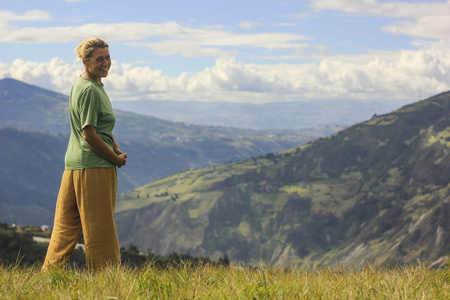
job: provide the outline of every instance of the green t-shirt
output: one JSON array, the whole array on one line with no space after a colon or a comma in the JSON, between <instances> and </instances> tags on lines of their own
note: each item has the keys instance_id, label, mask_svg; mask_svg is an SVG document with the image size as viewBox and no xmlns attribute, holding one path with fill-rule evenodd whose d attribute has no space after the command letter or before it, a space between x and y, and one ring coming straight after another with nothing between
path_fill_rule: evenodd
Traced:
<instances>
[{"instance_id":1,"label":"green t-shirt","mask_svg":"<svg viewBox=\"0 0 450 300\"><path fill-rule=\"evenodd\" d=\"M96 127L97 134L113 149L113 142L112 133L115 123L115 118L109 98L104 90L103 85L86 77L78 77L72 88L69 101L69 112L71 128L71 133L65 157L65 169L68 170L105 167L115 167L112 163L95 153L86 142L83 135L83 128L88 125Z\"/></svg>"}]
</instances>

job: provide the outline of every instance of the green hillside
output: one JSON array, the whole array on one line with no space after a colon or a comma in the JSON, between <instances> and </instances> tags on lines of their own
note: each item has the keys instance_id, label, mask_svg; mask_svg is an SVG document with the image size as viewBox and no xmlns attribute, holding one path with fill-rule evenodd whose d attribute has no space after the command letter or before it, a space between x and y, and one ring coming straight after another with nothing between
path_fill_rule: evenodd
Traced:
<instances>
[{"instance_id":1,"label":"green hillside","mask_svg":"<svg viewBox=\"0 0 450 300\"><path fill-rule=\"evenodd\" d=\"M12 79L0 79L0 158L2 162L0 169L0 220L12 223L37 225L52 224L55 203L64 166L64 156L70 130L68 118L68 96L53 92ZM241 160L268 153L281 151L297 145L305 143L319 136L324 136L343 128L338 126L326 126L305 130L287 130L269 131L248 130L226 127L202 126L168 121L119 110L115 110L117 122L114 132L115 137L129 158L126 167L119 170L119 193L135 188L164 177L193 168L215 165L229 161Z\"/></svg>"},{"instance_id":2,"label":"green hillside","mask_svg":"<svg viewBox=\"0 0 450 300\"><path fill-rule=\"evenodd\" d=\"M261 262L292 264L328 264L341 263L352 267L366 262L385 263L406 263L416 259L434 261L450 252L450 194L449 185L450 163L448 153L450 145L450 93L444 93L351 127L328 138L319 139L307 145L293 148L278 154L269 154L248 160L184 172L124 193L118 201L116 219L121 243L133 243L141 249L163 254L175 251L217 258L227 254L231 260L254 264Z\"/></svg>"},{"instance_id":3,"label":"green hillside","mask_svg":"<svg viewBox=\"0 0 450 300\"><path fill-rule=\"evenodd\" d=\"M0 169L0 220L6 220L11 223L40 225L52 223L57 193L64 168L64 156L67 145L68 135L56 133L42 133L10 128L0 128L0 142L1 146L0 157L1 164Z\"/></svg>"}]
</instances>

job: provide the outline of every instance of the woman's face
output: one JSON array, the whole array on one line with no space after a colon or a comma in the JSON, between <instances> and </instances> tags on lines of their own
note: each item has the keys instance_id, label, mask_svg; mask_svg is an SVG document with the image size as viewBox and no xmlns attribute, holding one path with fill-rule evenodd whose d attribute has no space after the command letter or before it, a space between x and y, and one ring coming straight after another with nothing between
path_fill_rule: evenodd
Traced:
<instances>
[{"instance_id":1,"label":"woman's face","mask_svg":"<svg viewBox=\"0 0 450 300\"><path fill-rule=\"evenodd\" d=\"M111 61L108 47L103 48L98 48L93 51L90 59L88 60L83 59L85 66L90 78L96 81L101 82L101 77L107 77L111 65Z\"/></svg>"}]
</instances>

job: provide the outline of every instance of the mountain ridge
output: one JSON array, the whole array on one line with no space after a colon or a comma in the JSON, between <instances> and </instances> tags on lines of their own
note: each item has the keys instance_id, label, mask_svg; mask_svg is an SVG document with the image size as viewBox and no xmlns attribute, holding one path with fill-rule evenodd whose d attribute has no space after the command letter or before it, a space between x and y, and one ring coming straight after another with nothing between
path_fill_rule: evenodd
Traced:
<instances>
[{"instance_id":1,"label":"mountain ridge","mask_svg":"<svg viewBox=\"0 0 450 300\"><path fill-rule=\"evenodd\" d=\"M251 129L297 129L310 128L318 126L338 124L354 124L365 120L373 116L392 111L407 103L403 101L399 102L381 101L364 101L345 99L335 100L320 99L322 100L308 100L288 102L272 102L259 104L243 103L180 101L171 100L161 101L154 100L122 101L115 101L114 106L124 110L157 117L168 120L185 122L191 124L228 126Z\"/></svg>"},{"instance_id":2,"label":"mountain ridge","mask_svg":"<svg viewBox=\"0 0 450 300\"><path fill-rule=\"evenodd\" d=\"M181 173L121 194L117 206L116 221L119 226L119 237L123 242L136 244L140 248L163 254L172 251L186 252L192 255L204 255L215 258L227 254L231 260L256 265L260 263L308 265L316 264L323 265L342 264L356 267L368 262L381 264L408 263L417 259L432 261L447 255L450 250L450 159L447 153L450 146L450 93L443 93L350 127L329 137L318 139L306 145L248 160Z\"/></svg>"},{"instance_id":3,"label":"mountain ridge","mask_svg":"<svg viewBox=\"0 0 450 300\"><path fill-rule=\"evenodd\" d=\"M64 166L64 156L70 131L68 112L68 96L57 93L12 79L1 79L0 84L0 142L2 146L0 157L3 163L0 169L0 218L6 221L39 226L43 224L52 225L54 206ZM336 127L323 127L319 129L274 131L259 131L213 126L202 126L169 121L115 109L117 123L114 131L115 137L124 151L128 152L129 158L126 168L119 169L119 193L176 173L194 168L247 158L271 152L277 152L340 129Z\"/></svg>"},{"instance_id":4,"label":"mountain ridge","mask_svg":"<svg viewBox=\"0 0 450 300\"><path fill-rule=\"evenodd\" d=\"M366 262L381 264L408 263L415 260L432 261L445 257L450 250L450 160L447 152L450 147L450 93L443 93L373 118L326 137L319 138L303 145L304 137L297 131L268 131L252 137L256 131L178 123L170 130L171 122L119 111L123 126L118 136L128 136L120 142L135 156L135 166L120 174L120 182L127 182L134 187L120 194L117 202L116 223L121 244L134 244L144 251L148 249L157 254L176 252L218 259L226 254L231 260L253 265L264 263L288 265L334 265L360 266ZM51 217L62 170L62 157L65 151L67 132L52 132L50 128L62 129L58 122L67 122L66 112L60 107L47 116L42 113L42 127L27 119L11 120L5 105L6 95L0 80L0 122L10 121L10 125L0 124L0 139L2 143L0 175L0 212L27 222L42 222L41 216ZM37 91L33 97L21 98L36 101L61 97ZM42 106L26 106L28 116L40 115Z\"/></svg>"}]
</instances>

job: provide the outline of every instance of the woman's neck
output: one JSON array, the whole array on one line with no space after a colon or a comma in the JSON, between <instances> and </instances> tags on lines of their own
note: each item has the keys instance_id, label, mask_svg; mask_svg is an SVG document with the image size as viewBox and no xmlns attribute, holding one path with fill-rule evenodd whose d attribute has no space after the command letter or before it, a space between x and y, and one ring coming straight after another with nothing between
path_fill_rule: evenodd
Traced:
<instances>
[{"instance_id":1,"label":"woman's neck","mask_svg":"<svg viewBox=\"0 0 450 300\"><path fill-rule=\"evenodd\" d=\"M82 75L80 76L89 78L99 83L100 85L101 83L101 77L98 77L94 76L91 74L86 70L82 73Z\"/></svg>"}]
</instances>

